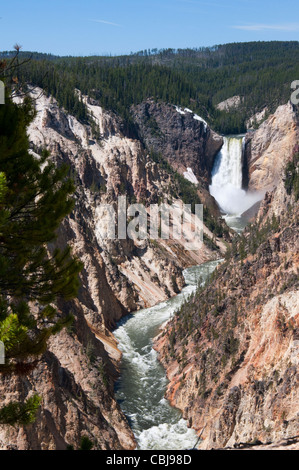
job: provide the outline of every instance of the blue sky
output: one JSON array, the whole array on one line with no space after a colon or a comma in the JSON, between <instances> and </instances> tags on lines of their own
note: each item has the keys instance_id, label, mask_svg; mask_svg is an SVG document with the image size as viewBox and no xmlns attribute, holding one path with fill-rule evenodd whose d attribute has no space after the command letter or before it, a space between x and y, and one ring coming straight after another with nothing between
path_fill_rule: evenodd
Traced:
<instances>
[{"instance_id":1,"label":"blue sky","mask_svg":"<svg viewBox=\"0 0 299 470\"><path fill-rule=\"evenodd\" d=\"M9 2L0 1L0 50L11 50L16 42L26 50L52 53L62 55L119 54L151 48L177 48L209 46L231 42L237 42L266 40L299 40L299 4L298 0L177 0L36 0L16 0Z\"/></svg>"}]
</instances>

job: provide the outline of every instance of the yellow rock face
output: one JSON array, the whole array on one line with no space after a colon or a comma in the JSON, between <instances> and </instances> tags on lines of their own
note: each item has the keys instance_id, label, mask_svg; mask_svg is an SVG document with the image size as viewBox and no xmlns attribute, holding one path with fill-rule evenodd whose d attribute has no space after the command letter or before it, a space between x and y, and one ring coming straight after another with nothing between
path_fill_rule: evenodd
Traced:
<instances>
[{"instance_id":1,"label":"yellow rock face","mask_svg":"<svg viewBox=\"0 0 299 470\"><path fill-rule=\"evenodd\" d=\"M298 143L299 132L295 114L291 103L278 107L274 115L270 116L253 135L251 142L251 156L249 164L249 190L269 191L276 187L281 175L283 169L287 161L291 156L296 143Z\"/></svg>"}]
</instances>

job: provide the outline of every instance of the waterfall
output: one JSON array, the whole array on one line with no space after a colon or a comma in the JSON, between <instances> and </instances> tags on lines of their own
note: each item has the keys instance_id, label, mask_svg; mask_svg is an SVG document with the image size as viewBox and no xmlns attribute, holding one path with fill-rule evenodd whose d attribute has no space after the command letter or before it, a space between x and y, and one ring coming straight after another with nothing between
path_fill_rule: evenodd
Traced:
<instances>
[{"instance_id":1,"label":"waterfall","mask_svg":"<svg viewBox=\"0 0 299 470\"><path fill-rule=\"evenodd\" d=\"M217 156L215 162L212 172L212 182L210 186L210 193L216 200L221 210L224 214L235 215L240 215L261 199L261 194L246 193L242 188L242 158L244 150L245 137L241 136L233 136L231 137L224 137L224 144Z\"/></svg>"}]
</instances>

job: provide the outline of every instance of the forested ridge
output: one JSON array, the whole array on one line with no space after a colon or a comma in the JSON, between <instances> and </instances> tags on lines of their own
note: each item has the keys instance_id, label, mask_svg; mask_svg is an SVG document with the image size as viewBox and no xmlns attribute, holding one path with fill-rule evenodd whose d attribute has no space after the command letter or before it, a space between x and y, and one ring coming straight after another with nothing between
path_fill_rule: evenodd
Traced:
<instances>
[{"instance_id":1,"label":"forested ridge","mask_svg":"<svg viewBox=\"0 0 299 470\"><path fill-rule=\"evenodd\" d=\"M19 54L20 60L31 59L18 70L17 79L21 82L27 82L45 89L56 98L60 104L82 121L88 120L88 114L84 105L73 90L78 89L98 101L106 109L114 111L123 116L129 131L135 131L130 112L130 107L150 97L169 103L189 107L208 121L212 128L223 134L245 132L245 121L254 114L267 106L270 113L279 105L286 103L291 95L291 83L299 77L299 42L263 42L236 43L216 46L211 48L145 50L125 56L113 57L92 56L88 57L61 57L45 54L24 52ZM236 95L241 96L242 102L238 109L229 113L217 110L216 106L219 102ZM3 52L1 56L9 61L13 53Z\"/></svg>"}]
</instances>

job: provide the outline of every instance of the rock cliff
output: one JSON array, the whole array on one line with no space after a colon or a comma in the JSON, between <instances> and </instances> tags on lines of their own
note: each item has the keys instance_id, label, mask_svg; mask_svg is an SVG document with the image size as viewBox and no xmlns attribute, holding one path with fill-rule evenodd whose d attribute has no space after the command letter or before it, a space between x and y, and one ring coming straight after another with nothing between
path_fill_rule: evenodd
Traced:
<instances>
[{"instance_id":1,"label":"rock cliff","mask_svg":"<svg viewBox=\"0 0 299 470\"><path fill-rule=\"evenodd\" d=\"M254 191L268 191L273 189L280 180L283 169L299 139L299 132L298 119L294 108L292 104L288 103L277 108L276 112L272 115L255 131L247 133L246 138L246 148L245 152L246 158L246 166L245 171L248 172L247 185L249 190Z\"/></svg>"},{"instance_id":2,"label":"rock cliff","mask_svg":"<svg viewBox=\"0 0 299 470\"><path fill-rule=\"evenodd\" d=\"M183 174L190 168L196 177L203 183L203 179L208 183L216 156L223 144L223 138L210 129L205 121L188 109L182 109L178 107L162 103L158 103L150 99L133 108L132 113L138 126L141 139L146 143L147 147L161 153L174 168Z\"/></svg>"}]
</instances>

